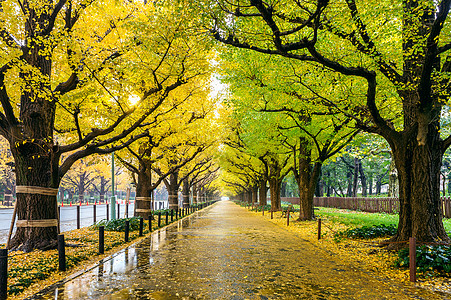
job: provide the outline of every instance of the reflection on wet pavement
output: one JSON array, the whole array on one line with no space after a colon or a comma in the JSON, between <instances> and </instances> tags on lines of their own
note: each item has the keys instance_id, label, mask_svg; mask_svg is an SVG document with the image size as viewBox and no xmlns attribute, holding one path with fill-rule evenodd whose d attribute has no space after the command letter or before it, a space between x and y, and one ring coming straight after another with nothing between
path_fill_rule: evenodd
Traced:
<instances>
[{"instance_id":1,"label":"reflection on wet pavement","mask_svg":"<svg viewBox=\"0 0 451 300\"><path fill-rule=\"evenodd\" d=\"M357 266L344 265L337 257L333 257L322 250L267 221L249 213L244 209L228 201L222 201L152 235L141 243L124 250L97 267L44 296L44 299L302 299L444 299L444 296L387 281L377 277L371 273L360 271Z\"/></svg>"}]
</instances>

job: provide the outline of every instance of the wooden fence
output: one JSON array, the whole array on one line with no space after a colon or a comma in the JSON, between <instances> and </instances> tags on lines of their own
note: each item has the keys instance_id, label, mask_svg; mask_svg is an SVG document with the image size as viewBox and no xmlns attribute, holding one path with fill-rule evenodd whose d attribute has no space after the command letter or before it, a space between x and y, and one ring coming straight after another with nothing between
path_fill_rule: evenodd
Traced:
<instances>
[{"instance_id":1,"label":"wooden fence","mask_svg":"<svg viewBox=\"0 0 451 300\"><path fill-rule=\"evenodd\" d=\"M314 197L314 206L325 207L329 207L362 211L369 212L399 213L399 198L382 198L336 197ZM441 197L444 217L451 218L451 197ZM299 198L286 197L282 197L282 201L288 202L294 204L299 204Z\"/></svg>"}]
</instances>

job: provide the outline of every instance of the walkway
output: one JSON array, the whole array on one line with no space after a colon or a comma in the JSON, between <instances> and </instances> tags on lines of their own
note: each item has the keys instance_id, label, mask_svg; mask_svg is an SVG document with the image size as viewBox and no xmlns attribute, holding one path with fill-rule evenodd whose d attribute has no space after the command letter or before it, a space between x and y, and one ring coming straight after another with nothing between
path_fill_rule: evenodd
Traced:
<instances>
[{"instance_id":1,"label":"walkway","mask_svg":"<svg viewBox=\"0 0 451 300\"><path fill-rule=\"evenodd\" d=\"M360 271L357 264L353 266L345 265L336 257L332 257L313 245L294 236L285 230L263 219L228 201L222 201L174 225L154 234L139 245L123 250L99 266L46 295L44 299L373 299L446 299L446 297L411 286L387 282L369 272Z\"/></svg>"}]
</instances>

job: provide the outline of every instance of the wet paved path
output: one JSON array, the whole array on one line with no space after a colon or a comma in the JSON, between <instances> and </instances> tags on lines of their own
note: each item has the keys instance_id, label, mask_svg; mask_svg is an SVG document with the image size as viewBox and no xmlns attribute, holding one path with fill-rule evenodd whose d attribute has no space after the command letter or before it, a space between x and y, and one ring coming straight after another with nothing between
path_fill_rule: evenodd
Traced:
<instances>
[{"instance_id":1,"label":"wet paved path","mask_svg":"<svg viewBox=\"0 0 451 300\"><path fill-rule=\"evenodd\" d=\"M410 286L396 285L376 277L373 273L361 271L341 262L338 257L332 257L310 243L263 219L228 201L222 201L153 235L142 243L119 252L111 259L81 276L68 282L44 297L47 299L301 299L446 299L442 296Z\"/></svg>"}]
</instances>

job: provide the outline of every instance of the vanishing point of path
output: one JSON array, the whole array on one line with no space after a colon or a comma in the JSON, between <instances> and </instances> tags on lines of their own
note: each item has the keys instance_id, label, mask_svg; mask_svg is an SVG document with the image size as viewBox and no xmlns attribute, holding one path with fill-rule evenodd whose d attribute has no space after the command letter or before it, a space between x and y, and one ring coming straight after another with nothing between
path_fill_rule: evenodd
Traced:
<instances>
[{"instance_id":1,"label":"vanishing point of path","mask_svg":"<svg viewBox=\"0 0 451 300\"><path fill-rule=\"evenodd\" d=\"M380 278L375 273L359 270L358 262L352 266L342 263L339 257L331 256L321 249L266 220L253 214L229 201L221 201L173 225L163 229L141 243L119 252L96 267L45 295L44 299L304 299L446 299L446 296L416 288L412 285L404 285Z\"/></svg>"}]
</instances>

